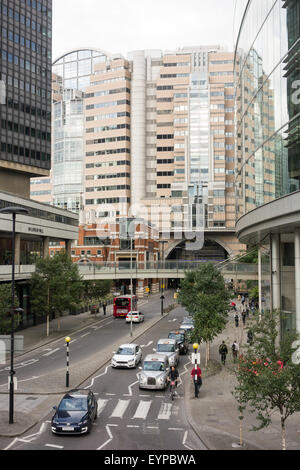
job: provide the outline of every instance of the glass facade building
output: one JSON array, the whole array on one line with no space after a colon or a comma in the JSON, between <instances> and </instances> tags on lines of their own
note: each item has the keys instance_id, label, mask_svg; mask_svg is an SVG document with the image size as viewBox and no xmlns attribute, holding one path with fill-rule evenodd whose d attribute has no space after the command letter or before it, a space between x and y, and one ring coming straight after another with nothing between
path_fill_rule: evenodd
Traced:
<instances>
[{"instance_id":1,"label":"glass facade building","mask_svg":"<svg viewBox=\"0 0 300 470\"><path fill-rule=\"evenodd\" d=\"M9 190L9 184L13 185L11 179L16 177L14 170L18 169L19 174L24 176L21 185L19 178L18 190L28 197L30 191L29 180L30 176L44 176L48 174L51 164L51 73L52 51L52 0L1 0L0 5L0 79L1 83L0 128L0 179L2 189ZM27 187L21 190L21 186Z\"/></svg>"},{"instance_id":2,"label":"glass facade building","mask_svg":"<svg viewBox=\"0 0 300 470\"><path fill-rule=\"evenodd\" d=\"M296 328L300 331L300 269L298 258L300 217L298 211L300 200L300 72L299 68L300 34L300 0L255 0L243 1L237 0L236 5L236 39L235 62L236 92L236 173L235 177L236 195L237 231L240 241L252 245L266 246L270 259L270 308L281 309L289 314L284 324L287 329Z\"/></svg>"}]
</instances>

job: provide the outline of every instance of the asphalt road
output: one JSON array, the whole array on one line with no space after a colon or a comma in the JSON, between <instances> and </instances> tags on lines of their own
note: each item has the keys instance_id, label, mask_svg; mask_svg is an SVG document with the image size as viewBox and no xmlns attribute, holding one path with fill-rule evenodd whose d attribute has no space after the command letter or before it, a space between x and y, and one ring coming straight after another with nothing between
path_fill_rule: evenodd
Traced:
<instances>
[{"instance_id":1,"label":"asphalt road","mask_svg":"<svg viewBox=\"0 0 300 470\"><path fill-rule=\"evenodd\" d=\"M130 333L130 324L126 324L125 319L117 319L110 316L101 320L97 324L91 325L76 333L72 334L70 346L70 365L71 367L80 362L87 360L93 355L99 353L99 362L101 359L101 352L117 341L120 336L128 335L128 342L131 342ZM65 367L66 361L66 348L64 339L60 339L46 346L17 358L15 361L15 369L17 373L18 384L29 383L32 392L32 385L41 378ZM160 300L158 297L154 300L146 301L142 299L139 303L139 308L145 315L145 323L149 320L159 315L160 309ZM7 377L10 366L8 364L0 368L0 391L5 392L7 389ZM171 301L172 293L166 293L166 302ZM134 323L133 328L137 331L140 325Z\"/></svg>"},{"instance_id":2,"label":"asphalt road","mask_svg":"<svg viewBox=\"0 0 300 470\"><path fill-rule=\"evenodd\" d=\"M53 412L49 413L45 420L21 438L6 440L6 448L14 450L106 450L194 450L205 449L202 443L189 426L186 415L184 403L184 391L182 383L178 388L179 396L172 402L169 395L169 391L152 391L139 389L137 375L140 369L129 370L113 369L108 365L98 371L83 384L81 388L91 388L95 394L98 402L98 417L90 434L85 436L56 436L51 433L50 422ZM142 347L144 357L153 351L158 340L168 336L168 332L179 326L184 314L183 309L178 308L139 338L138 342ZM92 335L78 338L78 346L88 345L92 348L108 341L123 333L124 321L106 319L103 327L95 331L95 337L92 342ZM191 366L189 355L181 356L179 370L181 379L190 374ZM147 315L158 311L155 304L150 303L142 309ZM46 363L52 367L56 367L50 356L46 356ZM29 366L26 373L30 376L33 372L32 368L38 365ZM75 342L73 355L75 359ZM117 329L115 321L119 325Z\"/></svg>"}]
</instances>

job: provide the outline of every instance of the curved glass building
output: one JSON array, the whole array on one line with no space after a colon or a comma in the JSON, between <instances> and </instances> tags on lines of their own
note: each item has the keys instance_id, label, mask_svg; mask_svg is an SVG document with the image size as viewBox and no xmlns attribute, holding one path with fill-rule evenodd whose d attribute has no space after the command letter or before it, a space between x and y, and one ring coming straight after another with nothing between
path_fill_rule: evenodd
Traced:
<instances>
[{"instance_id":1,"label":"curved glass building","mask_svg":"<svg viewBox=\"0 0 300 470\"><path fill-rule=\"evenodd\" d=\"M300 333L300 156L300 71L299 67L300 51L300 0L237 0L236 5L236 38L235 61L236 91L236 188L237 235L240 241L250 246L257 245L261 248L266 247L270 257L270 303L266 308L278 309L289 313L283 323L283 328L288 329L296 328Z\"/></svg>"},{"instance_id":2,"label":"curved glass building","mask_svg":"<svg viewBox=\"0 0 300 470\"><path fill-rule=\"evenodd\" d=\"M83 49L69 51L54 61L52 70L53 74L53 138L52 165L53 205L78 213L82 207L84 190L85 126L85 118L84 95L86 89L90 84L95 65L101 63L105 63L111 55L98 49Z\"/></svg>"}]
</instances>

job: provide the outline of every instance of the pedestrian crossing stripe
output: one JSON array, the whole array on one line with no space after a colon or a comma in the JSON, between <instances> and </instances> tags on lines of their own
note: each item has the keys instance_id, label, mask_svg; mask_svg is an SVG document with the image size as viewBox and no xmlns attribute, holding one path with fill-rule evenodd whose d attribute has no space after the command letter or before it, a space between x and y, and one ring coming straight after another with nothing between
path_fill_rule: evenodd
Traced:
<instances>
[{"instance_id":1,"label":"pedestrian crossing stripe","mask_svg":"<svg viewBox=\"0 0 300 470\"><path fill-rule=\"evenodd\" d=\"M170 419L176 408L172 403L164 402L160 402L149 400L139 400L136 404L136 400L123 400L119 399L116 403L114 399L98 399L98 410L97 415L98 417L107 410L107 416L110 419L122 419L127 412L127 418L134 420L146 420L151 412L151 420L155 419L152 414L156 414L156 420L161 421L166 421ZM134 407L129 405L134 404Z\"/></svg>"}]
</instances>

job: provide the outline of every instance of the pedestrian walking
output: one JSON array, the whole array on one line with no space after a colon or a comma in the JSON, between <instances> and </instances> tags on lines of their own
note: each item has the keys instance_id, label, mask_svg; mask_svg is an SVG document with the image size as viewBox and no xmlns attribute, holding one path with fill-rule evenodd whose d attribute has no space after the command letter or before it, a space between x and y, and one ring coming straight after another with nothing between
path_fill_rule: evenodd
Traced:
<instances>
[{"instance_id":1,"label":"pedestrian walking","mask_svg":"<svg viewBox=\"0 0 300 470\"><path fill-rule=\"evenodd\" d=\"M236 363L238 357L239 347L239 346L236 340L235 340L233 344L232 345L232 351L234 363Z\"/></svg>"},{"instance_id":2,"label":"pedestrian walking","mask_svg":"<svg viewBox=\"0 0 300 470\"><path fill-rule=\"evenodd\" d=\"M199 396L199 392L202 385L202 372L200 367L197 367L197 371L196 373L196 368L194 367L191 373L191 377L193 381L194 385L195 394L195 398L198 398Z\"/></svg>"},{"instance_id":3,"label":"pedestrian walking","mask_svg":"<svg viewBox=\"0 0 300 470\"><path fill-rule=\"evenodd\" d=\"M235 326L238 327L239 327L239 316L237 313L234 318L235 320Z\"/></svg>"},{"instance_id":4,"label":"pedestrian walking","mask_svg":"<svg viewBox=\"0 0 300 470\"><path fill-rule=\"evenodd\" d=\"M241 299L241 302L244 307L245 300L245 296L243 295Z\"/></svg>"},{"instance_id":5,"label":"pedestrian walking","mask_svg":"<svg viewBox=\"0 0 300 470\"><path fill-rule=\"evenodd\" d=\"M252 330L249 330L247 334L247 342L251 345L253 344L254 336Z\"/></svg>"},{"instance_id":6,"label":"pedestrian walking","mask_svg":"<svg viewBox=\"0 0 300 470\"><path fill-rule=\"evenodd\" d=\"M243 311L242 314L242 320L244 325L246 325L246 311Z\"/></svg>"},{"instance_id":7,"label":"pedestrian walking","mask_svg":"<svg viewBox=\"0 0 300 470\"><path fill-rule=\"evenodd\" d=\"M236 312L236 303L233 301L231 304L232 309Z\"/></svg>"},{"instance_id":8,"label":"pedestrian walking","mask_svg":"<svg viewBox=\"0 0 300 470\"><path fill-rule=\"evenodd\" d=\"M107 305L105 301L103 304L103 311L104 317L106 314L106 309Z\"/></svg>"},{"instance_id":9,"label":"pedestrian walking","mask_svg":"<svg viewBox=\"0 0 300 470\"><path fill-rule=\"evenodd\" d=\"M223 364L225 366L227 354L228 354L228 349L226 344L225 341L223 341L219 348L219 353L221 357L221 361Z\"/></svg>"}]
</instances>

